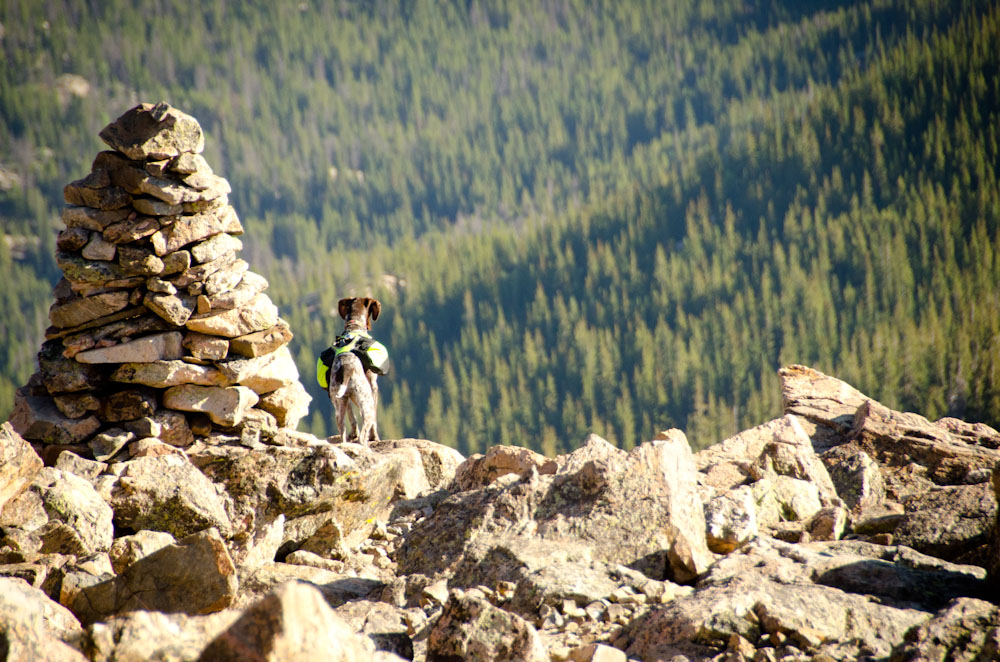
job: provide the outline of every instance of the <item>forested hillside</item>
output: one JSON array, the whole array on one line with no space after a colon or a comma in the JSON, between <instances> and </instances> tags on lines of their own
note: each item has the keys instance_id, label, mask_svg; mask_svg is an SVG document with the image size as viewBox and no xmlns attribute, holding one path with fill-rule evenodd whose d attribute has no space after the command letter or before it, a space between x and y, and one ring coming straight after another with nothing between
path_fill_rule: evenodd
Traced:
<instances>
[{"instance_id":1,"label":"forested hillside","mask_svg":"<svg viewBox=\"0 0 1000 662\"><path fill-rule=\"evenodd\" d=\"M627 448L666 427L681 427L701 447L780 412L776 367L796 361L830 372L894 407L1000 425L1000 12L990 2L530 2L199 3L51 2L11 1L0 6L3 61L0 69L0 272L8 284L0 296L0 416L7 417L15 390L32 374L55 278L53 256L63 184L88 173L102 126L139 100L165 100L198 118L207 132L206 158L233 186L232 201L246 226L244 258L271 282L270 294L297 335L291 345L315 399L308 425L316 434L330 431L330 405L311 378L316 355L341 328L331 312L340 296L370 293L382 298L384 314L373 331L391 350L397 371L382 381L382 436L426 436L472 453L501 441L553 452L571 448L592 430Z\"/></svg>"}]
</instances>

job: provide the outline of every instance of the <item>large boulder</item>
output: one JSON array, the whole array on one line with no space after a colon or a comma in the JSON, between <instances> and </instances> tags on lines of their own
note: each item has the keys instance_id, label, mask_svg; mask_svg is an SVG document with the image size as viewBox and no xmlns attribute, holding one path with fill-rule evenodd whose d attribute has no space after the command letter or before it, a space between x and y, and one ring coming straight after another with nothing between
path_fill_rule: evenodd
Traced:
<instances>
[{"instance_id":1,"label":"large boulder","mask_svg":"<svg viewBox=\"0 0 1000 662\"><path fill-rule=\"evenodd\" d=\"M222 610L230 606L237 595L238 579L235 567L217 530L205 529L173 544L169 544L129 565L119 576L111 573L67 575L63 582L61 601L73 611L82 622L89 624L122 612L144 610L205 614Z\"/></svg>"},{"instance_id":2,"label":"large boulder","mask_svg":"<svg viewBox=\"0 0 1000 662\"><path fill-rule=\"evenodd\" d=\"M225 502L212 482L183 456L170 454L137 458L124 463L117 467L119 477L111 492L111 500L115 521L119 526L138 531L144 529L167 532L179 538L209 527L216 527L227 537L233 534L233 527L226 510Z\"/></svg>"},{"instance_id":3,"label":"large boulder","mask_svg":"<svg viewBox=\"0 0 1000 662\"><path fill-rule=\"evenodd\" d=\"M5 660L13 661L28 660L35 662L87 662L87 658L78 650L82 633L79 622L68 610L51 600L40 590L19 579L0 577L0 650Z\"/></svg>"},{"instance_id":4,"label":"large boulder","mask_svg":"<svg viewBox=\"0 0 1000 662\"><path fill-rule=\"evenodd\" d=\"M322 659L331 662L361 662L376 659L374 644L367 638L354 633L332 610L317 589L304 583L290 582L283 585L248 609L228 628L209 643L198 659L203 662L225 662L229 660L243 662L290 662ZM380 657L388 661L390 657Z\"/></svg>"},{"instance_id":5,"label":"large boulder","mask_svg":"<svg viewBox=\"0 0 1000 662\"><path fill-rule=\"evenodd\" d=\"M933 618L908 632L904 641L896 646L891 657L891 662L975 662L1000 659L1000 608L991 603L976 599L958 598L939 611Z\"/></svg>"},{"instance_id":6,"label":"large boulder","mask_svg":"<svg viewBox=\"0 0 1000 662\"><path fill-rule=\"evenodd\" d=\"M626 455L604 442L593 441L563 459L555 475L539 475L536 470L521 478L512 474L495 480L489 486L452 495L438 505L432 516L414 526L398 556L401 572L431 575L453 572L470 546L480 537L532 535L555 544L570 541L583 541L592 548L594 559L634 566L656 579L670 578L686 582L706 569L712 557L706 546L704 513L697 492L694 466L687 440L676 430L666 438L643 444Z\"/></svg>"},{"instance_id":7,"label":"large boulder","mask_svg":"<svg viewBox=\"0 0 1000 662\"><path fill-rule=\"evenodd\" d=\"M68 553L82 556L108 551L113 539L112 510L89 481L71 473L48 467L37 475L30 489L38 493L44 508L49 517L49 523L38 531L43 540L43 551L54 553Z\"/></svg>"},{"instance_id":8,"label":"large boulder","mask_svg":"<svg viewBox=\"0 0 1000 662\"><path fill-rule=\"evenodd\" d=\"M522 618L494 606L484 599L453 592L428 639L427 662L448 662L452 660L464 660L468 662L547 662L549 658L534 627Z\"/></svg>"},{"instance_id":9,"label":"large boulder","mask_svg":"<svg viewBox=\"0 0 1000 662\"><path fill-rule=\"evenodd\" d=\"M192 615L141 610L124 613L90 625L87 631L88 649L94 662L146 662L150 660L173 661L194 661L211 641L228 628L241 614L238 610L230 609L206 615Z\"/></svg>"}]
</instances>

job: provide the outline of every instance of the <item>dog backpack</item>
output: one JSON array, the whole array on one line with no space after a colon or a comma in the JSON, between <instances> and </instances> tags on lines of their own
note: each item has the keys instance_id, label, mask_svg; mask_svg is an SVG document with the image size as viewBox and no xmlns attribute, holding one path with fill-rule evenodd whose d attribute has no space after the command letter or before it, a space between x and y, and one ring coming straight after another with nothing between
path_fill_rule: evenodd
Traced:
<instances>
[{"instance_id":1,"label":"dog backpack","mask_svg":"<svg viewBox=\"0 0 1000 662\"><path fill-rule=\"evenodd\" d=\"M328 388L329 382L329 372L334 362L338 356L346 352L353 352L360 358L365 369L383 376L389 372L391 365L386 347L366 334L356 333L350 333L338 337L334 345L327 348L320 355L317 361L317 381L322 388Z\"/></svg>"}]
</instances>

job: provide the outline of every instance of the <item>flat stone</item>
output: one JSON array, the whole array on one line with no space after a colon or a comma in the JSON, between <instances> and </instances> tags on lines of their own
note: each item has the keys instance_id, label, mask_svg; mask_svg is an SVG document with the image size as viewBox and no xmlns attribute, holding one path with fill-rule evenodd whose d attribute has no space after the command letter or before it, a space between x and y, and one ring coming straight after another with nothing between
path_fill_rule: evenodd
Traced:
<instances>
[{"instance_id":1,"label":"flat stone","mask_svg":"<svg viewBox=\"0 0 1000 662\"><path fill-rule=\"evenodd\" d=\"M210 309L210 297L233 288L239 284L242 280L243 274L247 272L249 266L246 261L239 259L234 261L231 265L217 271L206 278L204 284L204 293Z\"/></svg>"},{"instance_id":2,"label":"flat stone","mask_svg":"<svg viewBox=\"0 0 1000 662\"><path fill-rule=\"evenodd\" d=\"M135 197L132 202L133 208L140 213L150 216L172 216L181 214L184 207L180 204L172 204L156 198L148 197Z\"/></svg>"},{"instance_id":3,"label":"flat stone","mask_svg":"<svg viewBox=\"0 0 1000 662\"><path fill-rule=\"evenodd\" d=\"M9 420L16 432L26 439L51 444L75 444L87 439L102 426L96 415L75 419L64 416L56 407L50 397L32 396L16 394L14 404L14 408Z\"/></svg>"},{"instance_id":4,"label":"flat stone","mask_svg":"<svg viewBox=\"0 0 1000 662\"><path fill-rule=\"evenodd\" d=\"M162 294L148 291L142 303L151 311L170 324L176 326L183 326L195 312L196 302L194 297L188 295L168 294Z\"/></svg>"},{"instance_id":5,"label":"flat stone","mask_svg":"<svg viewBox=\"0 0 1000 662\"><path fill-rule=\"evenodd\" d=\"M93 234L86 246L84 246L81 252L82 257L91 260L97 260L110 261L114 259L117 251L116 246L112 243L105 240L102 235Z\"/></svg>"},{"instance_id":6,"label":"flat stone","mask_svg":"<svg viewBox=\"0 0 1000 662\"><path fill-rule=\"evenodd\" d=\"M44 343L38 354L39 374L42 382L49 393L54 394L85 391L90 390L93 384L98 383L104 378L104 372L99 366L86 365L65 357L61 354L62 344L57 340L51 340Z\"/></svg>"},{"instance_id":7,"label":"flat stone","mask_svg":"<svg viewBox=\"0 0 1000 662\"><path fill-rule=\"evenodd\" d=\"M50 322L55 326L62 329L76 327L86 323L109 315L127 308L129 304L129 291L113 291L86 297L76 298L62 304L54 304L50 307L49 314Z\"/></svg>"},{"instance_id":8,"label":"flat stone","mask_svg":"<svg viewBox=\"0 0 1000 662\"><path fill-rule=\"evenodd\" d=\"M135 384L139 384L159 388L166 388L183 384L195 384L205 386L222 386L231 384L220 370L214 367L193 364L178 360L165 360L146 363L129 363L123 364L116 368L110 377L112 381Z\"/></svg>"},{"instance_id":9,"label":"flat stone","mask_svg":"<svg viewBox=\"0 0 1000 662\"><path fill-rule=\"evenodd\" d=\"M86 459L71 451L65 450L58 455L54 468L58 470L70 473L92 482L107 469L108 465L103 462Z\"/></svg>"},{"instance_id":10,"label":"flat stone","mask_svg":"<svg viewBox=\"0 0 1000 662\"><path fill-rule=\"evenodd\" d=\"M289 343L293 336L287 323L280 318L275 325L267 329L243 336L232 338L229 342L229 346L232 352L249 358L258 357L273 352L278 348Z\"/></svg>"},{"instance_id":11,"label":"flat stone","mask_svg":"<svg viewBox=\"0 0 1000 662\"><path fill-rule=\"evenodd\" d=\"M118 251L119 259L118 261L123 273L129 276L154 276L163 272L163 261L149 250L139 247L122 245Z\"/></svg>"},{"instance_id":12,"label":"flat stone","mask_svg":"<svg viewBox=\"0 0 1000 662\"><path fill-rule=\"evenodd\" d=\"M68 204L76 206L83 206L105 211L121 209L130 205L132 198L126 191L115 185L97 189L90 188L84 185L79 180L64 186L64 199Z\"/></svg>"},{"instance_id":13,"label":"flat stone","mask_svg":"<svg viewBox=\"0 0 1000 662\"><path fill-rule=\"evenodd\" d=\"M56 261L65 278L73 283L90 284L99 284L104 287L110 287L110 283L127 277L116 263L97 260L88 260L77 254L58 251L56 255Z\"/></svg>"},{"instance_id":14,"label":"flat stone","mask_svg":"<svg viewBox=\"0 0 1000 662\"><path fill-rule=\"evenodd\" d=\"M172 223L151 236L152 244L157 255L161 256L174 251L195 242L223 232L231 232L231 228L235 225L239 228L238 232L242 234L242 227L239 223L235 210L229 205L221 209L208 212L176 217Z\"/></svg>"},{"instance_id":15,"label":"flat stone","mask_svg":"<svg viewBox=\"0 0 1000 662\"><path fill-rule=\"evenodd\" d=\"M244 275L240 283L230 290L221 292L208 298L210 310L231 310L242 306L267 289L268 283L265 278L253 272L248 271Z\"/></svg>"},{"instance_id":16,"label":"flat stone","mask_svg":"<svg viewBox=\"0 0 1000 662\"><path fill-rule=\"evenodd\" d=\"M267 393L297 381L299 377L296 365L287 345L282 345L272 353L250 359L240 359L222 362L218 362L218 368L230 382L249 387L259 394Z\"/></svg>"},{"instance_id":17,"label":"flat stone","mask_svg":"<svg viewBox=\"0 0 1000 662\"><path fill-rule=\"evenodd\" d=\"M120 222L109 225L104 231L103 236L105 240L114 244L124 244L136 242L151 235L160 229L160 223L154 218L147 216L139 216L135 218L130 218Z\"/></svg>"},{"instance_id":18,"label":"flat stone","mask_svg":"<svg viewBox=\"0 0 1000 662\"><path fill-rule=\"evenodd\" d=\"M164 103L154 105L143 103L131 109L103 129L99 135L108 145L135 160L160 160L175 157L185 152L200 153L204 148L204 137L200 126L194 118Z\"/></svg>"},{"instance_id":19,"label":"flat stone","mask_svg":"<svg viewBox=\"0 0 1000 662\"><path fill-rule=\"evenodd\" d=\"M169 325L159 317L148 313L148 310L141 308L134 308L123 311L132 313L128 318L119 320L102 319L103 323L95 328L87 328L88 325L81 325L83 330L64 337L62 355L67 358L72 358L81 351L118 343L125 339L142 336L152 333L169 330Z\"/></svg>"},{"instance_id":20,"label":"flat stone","mask_svg":"<svg viewBox=\"0 0 1000 662\"><path fill-rule=\"evenodd\" d=\"M212 336L196 332L190 331L184 337L182 345L195 358L207 360L222 360L228 355L232 341L216 336Z\"/></svg>"},{"instance_id":21,"label":"flat stone","mask_svg":"<svg viewBox=\"0 0 1000 662\"><path fill-rule=\"evenodd\" d=\"M110 347L90 350L76 354L76 360L81 363L92 364L117 363L145 363L159 360L180 358L183 354L181 345L182 333L174 331L146 336Z\"/></svg>"},{"instance_id":22,"label":"flat stone","mask_svg":"<svg viewBox=\"0 0 1000 662\"><path fill-rule=\"evenodd\" d=\"M73 419L82 418L90 413L98 411L100 406L100 401L93 393L87 392L82 393L73 393L54 395L53 400L56 406L63 415Z\"/></svg>"},{"instance_id":23,"label":"flat stone","mask_svg":"<svg viewBox=\"0 0 1000 662\"><path fill-rule=\"evenodd\" d=\"M222 255L214 260L189 267L183 273L171 280L177 288L187 287L189 294L200 294L206 280L218 271L225 269L234 264L237 260L235 251ZM192 291L192 286L198 287L198 292Z\"/></svg>"},{"instance_id":24,"label":"flat stone","mask_svg":"<svg viewBox=\"0 0 1000 662\"><path fill-rule=\"evenodd\" d=\"M132 212L130 209L102 210L86 206L68 205L62 209L61 217L67 228L79 228L102 232L111 225L126 220Z\"/></svg>"},{"instance_id":25,"label":"flat stone","mask_svg":"<svg viewBox=\"0 0 1000 662\"><path fill-rule=\"evenodd\" d=\"M249 409L258 403L259 397L254 391L246 387L238 386L221 388L192 385L180 385L168 389L163 395L163 403L166 407L182 411L206 413L215 424L231 428L241 422Z\"/></svg>"},{"instance_id":26,"label":"flat stone","mask_svg":"<svg viewBox=\"0 0 1000 662\"><path fill-rule=\"evenodd\" d=\"M272 391L261 396L257 406L275 416L278 426L295 430L299 422L308 414L309 406L312 399L300 382L296 380L289 384Z\"/></svg>"},{"instance_id":27,"label":"flat stone","mask_svg":"<svg viewBox=\"0 0 1000 662\"><path fill-rule=\"evenodd\" d=\"M57 236L56 245L58 250L71 253L81 250L90 240L91 236L91 232L85 228L77 227L71 227L60 231Z\"/></svg>"},{"instance_id":28,"label":"flat stone","mask_svg":"<svg viewBox=\"0 0 1000 662\"><path fill-rule=\"evenodd\" d=\"M258 331L270 328L276 324L279 318L277 308L265 294L261 293L257 295L245 305L238 308L204 316L194 316L187 321L186 326L189 330L207 334L232 338L243 336Z\"/></svg>"},{"instance_id":29,"label":"flat stone","mask_svg":"<svg viewBox=\"0 0 1000 662\"><path fill-rule=\"evenodd\" d=\"M122 450L131 440L135 438L134 434L119 428L111 428L96 435L92 438L88 445L95 459L100 462L104 462L110 460Z\"/></svg>"}]
</instances>

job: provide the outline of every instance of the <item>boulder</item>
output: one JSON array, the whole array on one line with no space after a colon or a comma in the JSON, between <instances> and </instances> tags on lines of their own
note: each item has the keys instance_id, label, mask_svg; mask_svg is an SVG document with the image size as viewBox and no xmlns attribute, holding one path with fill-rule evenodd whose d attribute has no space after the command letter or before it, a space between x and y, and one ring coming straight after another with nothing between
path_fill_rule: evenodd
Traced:
<instances>
[{"instance_id":1,"label":"boulder","mask_svg":"<svg viewBox=\"0 0 1000 662\"><path fill-rule=\"evenodd\" d=\"M853 442L828 450L821 456L839 497L843 500L847 507L860 512L880 505L886 498L886 486L878 465L868 454L861 450Z\"/></svg>"},{"instance_id":2,"label":"boulder","mask_svg":"<svg viewBox=\"0 0 1000 662\"><path fill-rule=\"evenodd\" d=\"M238 589L237 573L224 543L216 529L210 528L193 534L134 562L118 576L108 573L87 578L73 577L72 583L64 579L61 601L73 611L83 623L90 624L121 612L143 610L197 614L207 614L225 609L233 603Z\"/></svg>"},{"instance_id":3,"label":"boulder","mask_svg":"<svg viewBox=\"0 0 1000 662\"><path fill-rule=\"evenodd\" d=\"M452 495L440 503L432 514L413 528L397 557L401 572L431 575L453 571L470 545L480 536L529 534L557 544L567 541L585 541L592 548L593 558L635 567L656 580L669 576L678 581L688 581L704 570L712 558L705 543L705 523L702 505L696 490L695 471L690 449L682 435L643 444L622 457L614 453L594 452L602 446L592 443L581 448L581 457L566 456L555 475L538 475L535 471L521 479L511 474L496 480L489 486ZM461 538L450 533L455 531L465 531Z\"/></svg>"},{"instance_id":4,"label":"boulder","mask_svg":"<svg viewBox=\"0 0 1000 662\"><path fill-rule=\"evenodd\" d=\"M976 662L1000 659L1000 608L991 603L976 599L958 598L943 608L928 621L912 629L894 649L890 662Z\"/></svg>"},{"instance_id":5,"label":"boulder","mask_svg":"<svg viewBox=\"0 0 1000 662\"><path fill-rule=\"evenodd\" d=\"M419 453L426 481L431 488L438 489L443 489L452 485L457 469L466 459L458 450L432 441L421 439L404 438L396 440L384 440L372 443L371 448L378 452L390 452L397 449L414 449Z\"/></svg>"},{"instance_id":6,"label":"boulder","mask_svg":"<svg viewBox=\"0 0 1000 662\"><path fill-rule=\"evenodd\" d=\"M746 543L758 534L758 530L755 500L753 490L746 485L719 495L708 501L704 505L706 525L707 544L711 551L724 554L731 552Z\"/></svg>"},{"instance_id":7,"label":"boulder","mask_svg":"<svg viewBox=\"0 0 1000 662\"><path fill-rule=\"evenodd\" d=\"M803 418L803 426L812 440L816 452L820 453L834 446L844 443L850 439L855 414L859 407L870 398L845 382L808 367L800 365L789 365L779 370L784 412Z\"/></svg>"},{"instance_id":8,"label":"boulder","mask_svg":"<svg viewBox=\"0 0 1000 662\"><path fill-rule=\"evenodd\" d=\"M464 660L468 662L547 662L549 658L534 627L522 618L498 608L483 599L453 591L428 638L427 662L444 662L452 660Z\"/></svg>"},{"instance_id":9,"label":"boulder","mask_svg":"<svg viewBox=\"0 0 1000 662\"><path fill-rule=\"evenodd\" d=\"M0 514L5 505L24 491L43 467L42 461L34 450L15 430L10 421L0 424Z\"/></svg>"},{"instance_id":10,"label":"boulder","mask_svg":"<svg viewBox=\"0 0 1000 662\"><path fill-rule=\"evenodd\" d=\"M904 504L906 511L892 531L894 543L911 547L921 552L946 560L987 566L988 562L990 537L996 520L997 502L991 485L986 482L974 485L962 485L935 487L925 493L907 500Z\"/></svg>"},{"instance_id":11,"label":"boulder","mask_svg":"<svg viewBox=\"0 0 1000 662\"><path fill-rule=\"evenodd\" d=\"M116 575L122 575L128 567L139 560L168 546L176 543L175 538L168 533L160 531L141 530L135 534L120 537L114 540L109 550L110 561Z\"/></svg>"},{"instance_id":12,"label":"boulder","mask_svg":"<svg viewBox=\"0 0 1000 662\"><path fill-rule=\"evenodd\" d=\"M249 608L228 628L209 643L198 659L204 662L222 662L230 660L244 662L264 661L283 662L287 660L326 660L330 662L360 662L374 659L375 647L368 638L355 634L331 609L316 588L300 582L288 582Z\"/></svg>"},{"instance_id":13,"label":"boulder","mask_svg":"<svg viewBox=\"0 0 1000 662\"><path fill-rule=\"evenodd\" d=\"M215 527L227 538L234 532L223 498L219 495L214 484L184 457L176 455L163 455L138 458L122 463L117 469L119 478L112 491L111 499L116 525L138 531L144 529L168 532L177 539L209 527Z\"/></svg>"}]
</instances>

